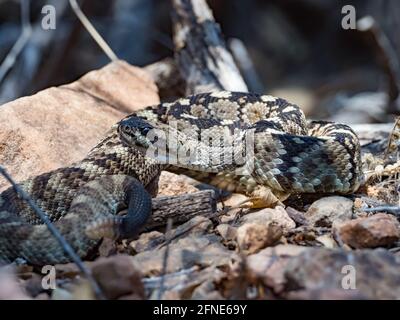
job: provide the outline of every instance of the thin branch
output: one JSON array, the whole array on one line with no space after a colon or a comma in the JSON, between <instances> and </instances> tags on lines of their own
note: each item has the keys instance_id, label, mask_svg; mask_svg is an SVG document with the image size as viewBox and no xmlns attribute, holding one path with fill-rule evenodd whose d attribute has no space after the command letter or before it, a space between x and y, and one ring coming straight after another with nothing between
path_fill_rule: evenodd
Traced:
<instances>
[{"instance_id":1,"label":"thin branch","mask_svg":"<svg viewBox=\"0 0 400 320\"><path fill-rule=\"evenodd\" d=\"M89 20L85 15L79 6L76 0L69 0L70 5L76 15L86 29L92 37L97 43L104 52L109 58L112 62L118 60L118 58L111 48L109 46L102 37L97 31Z\"/></svg>"},{"instance_id":2,"label":"thin branch","mask_svg":"<svg viewBox=\"0 0 400 320\"><path fill-rule=\"evenodd\" d=\"M143 278L142 281L146 288L149 289L153 289L157 288L162 280L162 278L165 278L165 280L170 279L176 277L187 276L199 270L199 266L191 266L193 267L187 269L183 269L174 273L166 274L160 276L156 276L148 278Z\"/></svg>"},{"instance_id":3,"label":"thin branch","mask_svg":"<svg viewBox=\"0 0 400 320\"><path fill-rule=\"evenodd\" d=\"M171 241L171 234L172 226L173 222L172 219L168 219L167 223L166 234L166 246L163 259L162 271L161 274L160 285L158 293L158 300L162 300L162 296L165 290L165 277L164 277L167 271L167 265L169 254L169 244Z\"/></svg>"},{"instance_id":4,"label":"thin branch","mask_svg":"<svg viewBox=\"0 0 400 320\"><path fill-rule=\"evenodd\" d=\"M357 21L357 30L369 34L370 40L374 46L374 48L379 59L381 59L380 63L387 74L389 79L389 88L388 93L391 101L393 102L399 96L400 86L399 72L400 68L400 63L397 56L396 52L391 43L389 39L383 30L372 16L365 16ZM387 110L390 111L395 111L393 110Z\"/></svg>"},{"instance_id":5,"label":"thin branch","mask_svg":"<svg viewBox=\"0 0 400 320\"><path fill-rule=\"evenodd\" d=\"M400 217L400 207L398 206L392 206L388 205L386 206L379 206L372 208L362 208L361 210L365 212L382 212L384 211L390 214Z\"/></svg>"},{"instance_id":6,"label":"thin branch","mask_svg":"<svg viewBox=\"0 0 400 320\"><path fill-rule=\"evenodd\" d=\"M175 58L178 64L179 69L186 82L186 94L193 94L212 91L225 90L248 92L248 89L237 67L231 54L227 49L224 39L219 26L215 21L211 11L205 0L171 0L173 8L172 14L173 26L173 37L175 48Z\"/></svg>"},{"instance_id":7,"label":"thin branch","mask_svg":"<svg viewBox=\"0 0 400 320\"><path fill-rule=\"evenodd\" d=\"M30 13L30 0L20 0L21 12L21 23L22 31L19 37L7 55L3 62L0 66L0 83L2 82L8 72L13 66L16 62L17 58L22 51L28 41L30 36L32 32L32 29L29 17Z\"/></svg>"},{"instance_id":8,"label":"thin branch","mask_svg":"<svg viewBox=\"0 0 400 320\"><path fill-rule=\"evenodd\" d=\"M14 190L22 200L26 201L33 211L37 214L65 251L70 257L78 267L82 273L86 276L90 283L96 295L100 299L106 299L102 291L97 283L93 277L90 270L86 268L86 267L80 258L59 231L49 219L46 215L23 189L16 183L4 168L0 165L0 172L5 178L12 186Z\"/></svg>"},{"instance_id":9,"label":"thin branch","mask_svg":"<svg viewBox=\"0 0 400 320\"><path fill-rule=\"evenodd\" d=\"M244 43L240 39L236 38L233 38L228 41L229 48L233 55L233 57L241 72L251 92L260 93L264 93L264 86L263 86L247 49Z\"/></svg>"}]
</instances>

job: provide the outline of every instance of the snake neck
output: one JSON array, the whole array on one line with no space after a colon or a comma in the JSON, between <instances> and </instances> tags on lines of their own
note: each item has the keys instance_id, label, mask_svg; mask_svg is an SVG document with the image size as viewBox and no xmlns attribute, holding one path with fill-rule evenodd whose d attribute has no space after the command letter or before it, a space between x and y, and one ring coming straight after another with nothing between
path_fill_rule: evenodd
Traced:
<instances>
[{"instance_id":1,"label":"snake neck","mask_svg":"<svg viewBox=\"0 0 400 320\"><path fill-rule=\"evenodd\" d=\"M249 130L238 130L223 135L191 136L181 131L169 129L168 134L164 131L157 135L157 142L142 150L146 158L154 159L163 166L169 168L176 167L199 171L215 173L226 172L231 172L237 169L243 170L253 155L253 148L254 144L253 139L253 131Z\"/></svg>"}]
</instances>

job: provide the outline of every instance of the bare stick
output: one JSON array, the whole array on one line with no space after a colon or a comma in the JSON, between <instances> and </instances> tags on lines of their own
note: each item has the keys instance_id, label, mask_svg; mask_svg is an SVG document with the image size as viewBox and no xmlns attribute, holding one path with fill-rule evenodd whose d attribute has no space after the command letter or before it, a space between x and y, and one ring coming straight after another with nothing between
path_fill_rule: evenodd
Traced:
<instances>
[{"instance_id":1,"label":"bare stick","mask_svg":"<svg viewBox=\"0 0 400 320\"><path fill-rule=\"evenodd\" d=\"M17 58L22 51L26 44L32 32L32 28L30 22L29 16L30 12L30 0L21 0L20 4L21 6L21 24L22 30L21 34L0 66L0 83L2 82L8 72L13 66Z\"/></svg>"},{"instance_id":2,"label":"bare stick","mask_svg":"<svg viewBox=\"0 0 400 320\"><path fill-rule=\"evenodd\" d=\"M2 166L0 166L0 172L12 186L14 190L18 195L22 199L27 202L32 209L40 218L62 247L78 267L82 273L86 276L90 283L96 295L100 299L106 299L102 291L97 283L93 277L90 270L86 268L86 267L80 258L59 231L49 219L45 213L44 213L24 190L16 183Z\"/></svg>"},{"instance_id":3,"label":"bare stick","mask_svg":"<svg viewBox=\"0 0 400 320\"><path fill-rule=\"evenodd\" d=\"M228 41L229 48L233 55L234 59L238 66L251 92L260 93L264 92L264 88L258 75L248 51L245 45L241 40L236 38L233 38Z\"/></svg>"},{"instance_id":4,"label":"bare stick","mask_svg":"<svg viewBox=\"0 0 400 320\"><path fill-rule=\"evenodd\" d=\"M160 286L158 294L158 300L161 300L163 294L165 290L164 281L165 283L165 275L167 270L167 266L169 254L169 244L171 241L171 232L173 223L172 219L168 219L167 223L166 234L166 246L163 258L163 262L162 269L161 273Z\"/></svg>"},{"instance_id":5,"label":"bare stick","mask_svg":"<svg viewBox=\"0 0 400 320\"><path fill-rule=\"evenodd\" d=\"M381 60L382 67L388 75L389 83L389 96L391 101L393 101L399 96L400 86L400 63L397 56L396 52L385 33L372 16L366 16L357 21L357 29L369 35L370 39L374 46L376 53ZM393 110L387 110L390 111L395 111ZM394 107L390 106L392 108Z\"/></svg>"},{"instance_id":6,"label":"bare stick","mask_svg":"<svg viewBox=\"0 0 400 320\"><path fill-rule=\"evenodd\" d=\"M118 60L118 58L111 48L109 46L102 37L97 31L89 20L82 11L78 4L75 0L69 0L70 5L76 15L86 29L92 37L97 43L104 52L109 58L112 62Z\"/></svg>"},{"instance_id":7,"label":"bare stick","mask_svg":"<svg viewBox=\"0 0 400 320\"><path fill-rule=\"evenodd\" d=\"M379 206L372 208L362 208L361 210L365 212L382 212L384 211L393 215L400 217L400 207L387 205L388 206Z\"/></svg>"},{"instance_id":8,"label":"bare stick","mask_svg":"<svg viewBox=\"0 0 400 320\"><path fill-rule=\"evenodd\" d=\"M173 34L175 49L175 57L179 66L181 73L187 84L186 93L193 94L210 91L223 90L239 91L248 92L247 87L229 51L228 51L219 26L214 20L212 13L205 0L172 0L172 4L174 9L172 13L173 23Z\"/></svg>"}]
</instances>

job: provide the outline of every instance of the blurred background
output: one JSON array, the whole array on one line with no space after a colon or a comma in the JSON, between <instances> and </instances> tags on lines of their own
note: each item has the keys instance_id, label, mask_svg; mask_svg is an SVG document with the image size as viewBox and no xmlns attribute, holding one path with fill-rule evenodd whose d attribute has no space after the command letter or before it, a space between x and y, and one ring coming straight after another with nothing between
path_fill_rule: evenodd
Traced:
<instances>
[{"instance_id":1,"label":"blurred background","mask_svg":"<svg viewBox=\"0 0 400 320\"><path fill-rule=\"evenodd\" d=\"M400 2L396 0L221 0L207 0L233 54L239 55L244 46L253 65L243 69L243 75L251 91L281 96L300 105L310 117L324 118L347 123L388 122L398 113L398 98L400 43L398 32L400 25ZM20 53L5 72L4 62L0 70L0 104L51 86L64 84L75 80L89 71L103 66L110 61L77 19L67 0L0 0L0 61L3 61L13 47L20 45ZM119 58L139 66L145 66L173 55L173 50L170 2L165 0L110 0L104 1L86 0L78 2L84 12ZM56 8L56 30L43 30L41 25L44 14L41 13L43 6L50 4ZM354 5L358 25L357 29L342 29L343 5ZM24 26L31 24L32 31L25 42L17 43Z\"/></svg>"}]
</instances>

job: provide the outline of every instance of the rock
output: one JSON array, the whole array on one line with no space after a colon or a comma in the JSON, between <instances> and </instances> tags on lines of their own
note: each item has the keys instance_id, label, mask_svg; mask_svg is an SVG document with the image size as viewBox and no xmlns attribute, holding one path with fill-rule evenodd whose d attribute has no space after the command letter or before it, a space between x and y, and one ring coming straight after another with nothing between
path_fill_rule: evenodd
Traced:
<instances>
[{"instance_id":1,"label":"rock","mask_svg":"<svg viewBox=\"0 0 400 320\"><path fill-rule=\"evenodd\" d=\"M169 245L169 252L167 264L167 273L177 272L184 269L188 269L195 266L207 267L210 266L228 266L233 260L238 259L238 255L235 253L226 249L220 242L220 237L213 235L191 235L177 240ZM160 248L139 253L132 258L139 267L144 276L149 276L160 275L162 269L166 246Z\"/></svg>"},{"instance_id":2,"label":"rock","mask_svg":"<svg viewBox=\"0 0 400 320\"><path fill-rule=\"evenodd\" d=\"M250 210L249 208L236 208L228 210L225 214L224 214L219 217L220 222L224 224L236 224L239 217L247 214Z\"/></svg>"},{"instance_id":3,"label":"rock","mask_svg":"<svg viewBox=\"0 0 400 320\"><path fill-rule=\"evenodd\" d=\"M159 103L156 86L146 72L123 61L117 61L109 64L101 69L90 72L78 80L70 84L58 87L49 88L29 97L24 97L2 105L0 109L0 120L2 127L0 134L0 163L7 168L12 176L19 182L29 177L81 160L91 148L95 146L111 126L127 114L148 105ZM8 185L3 178L0 182L0 190L5 189Z\"/></svg>"},{"instance_id":4,"label":"rock","mask_svg":"<svg viewBox=\"0 0 400 320\"><path fill-rule=\"evenodd\" d=\"M73 300L73 296L71 292L67 291L66 289L60 288L57 287L56 289L52 290L51 295L51 300Z\"/></svg>"},{"instance_id":5,"label":"rock","mask_svg":"<svg viewBox=\"0 0 400 320\"><path fill-rule=\"evenodd\" d=\"M230 241L235 239L237 234L237 228L230 226L232 225L222 223L217 226L216 229L225 241Z\"/></svg>"},{"instance_id":6,"label":"rock","mask_svg":"<svg viewBox=\"0 0 400 320\"><path fill-rule=\"evenodd\" d=\"M307 221L304 215L306 214L291 207L286 207L285 209L290 218L297 224L300 225L306 225L307 223Z\"/></svg>"},{"instance_id":7,"label":"rock","mask_svg":"<svg viewBox=\"0 0 400 320\"><path fill-rule=\"evenodd\" d=\"M24 291L18 280L15 276L14 272L12 268L8 266L0 268L0 300L26 300L31 299Z\"/></svg>"},{"instance_id":8,"label":"rock","mask_svg":"<svg viewBox=\"0 0 400 320\"><path fill-rule=\"evenodd\" d=\"M101 243L98 249L99 256L103 257L107 257L117 253L117 246L115 242L115 240L108 238L104 238Z\"/></svg>"},{"instance_id":9,"label":"rock","mask_svg":"<svg viewBox=\"0 0 400 320\"><path fill-rule=\"evenodd\" d=\"M44 289L42 283L43 278L44 274L41 274L33 273L30 278L24 281L24 286L25 290L31 297L35 297L36 300L36 298L39 294L43 293ZM21 275L19 273L18 277L21 279Z\"/></svg>"},{"instance_id":10,"label":"rock","mask_svg":"<svg viewBox=\"0 0 400 320\"><path fill-rule=\"evenodd\" d=\"M330 227L334 221L343 221L352 219L353 209L353 202L345 197L337 196L331 196L322 198L314 202L309 208L305 214L305 217L309 224L318 227Z\"/></svg>"},{"instance_id":11,"label":"rock","mask_svg":"<svg viewBox=\"0 0 400 320\"><path fill-rule=\"evenodd\" d=\"M269 247L257 253L247 257L247 269L250 280L255 283L261 282L267 286L273 288L274 292L277 293L283 291L285 283L284 268L290 259L290 258L298 255L309 248L303 246L289 245L278 245L274 247Z\"/></svg>"},{"instance_id":12,"label":"rock","mask_svg":"<svg viewBox=\"0 0 400 320\"><path fill-rule=\"evenodd\" d=\"M92 274L108 299L116 299L122 296L133 295L139 299L145 299L145 294L142 282L142 275L139 268L135 265L132 257L125 255L117 255L107 258L100 258L95 261L91 265Z\"/></svg>"},{"instance_id":13,"label":"rock","mask_svg":"<svg viewBox=\"0 0 400 320\"><path fill-rule=\"evenodd\" d=\"M332 235L328 234L324 234L324 235L319 236L315 239L319 242L325 246L323 247L330 248L334 248L338 247L336 242L333 238Z\"/></svg>"},{"instance_id":14,"label":"rock","mask_svg":"<svg viewBox=\"0 0 400 320\"><path fill-rule=\"evenodd\" d=\"M343 242L354 248L373 248L383 246L389 246L400 239L400 224L394 216L382 213L378 213L370 217L364 218L360 218L334 225L335 229L337 229L338 234Z\"/></svg>"},{"instance_id":15,"label":"rock","mask_svg":"<svg viewBox=\"0 0 400 320\"><path fill-rule=\"evenodd\" d=\"M227 207L236 207L242 204L250 198L242 194L237 193L233 193L228 199L224 201L224 205Z\"/></svg>"},{"instance_id":16,"label":"rock","mask_svg":"<svg viewBox=\"0 0 400 320\"><path fill-rule=\"evenodd\" d=\"M204 282L196 288L194 290L192 294L191 299L196 300L221 300L225 299L222 296L216 289L213 281L209 280Z\"/></svg>"},{"instance_id":17,"label":"rock","mask_svg":"<svg viewBox=\"0 0 400 320\"><path fill-rule=\"evenodd\" d=\"M341 249L309 248L297 256L290 259L286 265L284 272L286 285L288 292L295 292L299 290L303 290L312 291L321 289L325 291L338 290L348 291L357 290L357 294L369 299L400 299L400 262L395 260L395 256L384 249L368 249L353 251L346 251Z\"/></svg>"},{"instance_id":18,"label":"rock","mask_svg":"<svg viewBox=\"0 0 400 320\"><path fill-rule=\"evenodd\" d=\"M165 237L163 233L156 231L152 231L150 232L142 233L138 239L129 243L129 246L133 249L135 254L136 253L151 250L155 248L159 245L163 243L165 241Z\"/></svg>"},{"instance_id":19,"label":"rock","mask_svg":"<svg viewBox=\"0 0 400 320\"><path fill-rule=\"evenodd\" d=\"M46 293L42 293L38 294L35 298L35 300L49 300L50 298L48 294Z\"/></svg>"},{"instance_id":20,"label":"rock","mask_svg":"<svg viewBox=\"0 0 400 320\"><path fill-rule=\"evenodd\" d=\"M277 223L272 222L267 224L247 223L241 226L237 230L237 241L239 246L243 253L248 254L255 253L264 248L272 245L276 243L281 238L283 233L281 227L276 224Z\"/></svg>"},{"instance_id":21,"label":"rock","mask_svg":"<svg viewBox=\"0 0 400 320\"><path fill-rule=\"evenodd\" d=\"M222 279L226 277L226 273L220 270L219 268L212 266L199 270L199 268L195 267L189 269L185 269L175 273L164 276L164 287L166 290L162 295L162 299L197 299L209 297L209 299L215 298L220 298L220 294L215 289L215 283L219 283ZM158 299L161 277L152 277L144 279L147 292L151 292L150 299Z\"/></svg>"},{"instance_id":22,"label":"rock","mask_svg":"<svg viewBox=\"0 0 400 320\"><path fill-rule=\"evenodd\" d=\"M183 235L201 235L205 234L209 232L213 229L213 224L211 220L210 219L203 216L196 216L191 219L183 224L179 226L171 232L171 238L175 238L179 237Z\"/></svg>"},{"instance_id":23,"label":"rock","mask_svg":"<svg viewBox=\"0 0 400 320\"><path fill-rule=\"evenodd\" d=\"M330 289L331 288L325 289L302 290L294 291L295 292L290 292L286 296L287 299L298 300L358 300L367 299L367 297L363 295L357 290Z\"/></svg>"},{"instance_id":24,"label":"rock","mask_svg":"<svg viewBox=\"0 0 400 320\"><path fill-rule=\"evenodd\" d=\"M189 183L186 177L166 171L162 171L159 182L159 191L158 195L167 196L173 196L187 193L191 193L199 191L196 187Z\"/></svg>"},{"instance_id":25,"label":"rock","mask_svg":"<svg viewBox=\"0 0 400 320\"><path fill-rule=\"evenodd\" d=\"M242 217L241 220L242 224L245 223L269 224L270 222L274 222L276 225L281 227L284 232L295 228L296 226L295 222L290 218L284 208L280 206L273 209L268 208L255 212L250 213Z\"/></svg>"}]
</instances>

